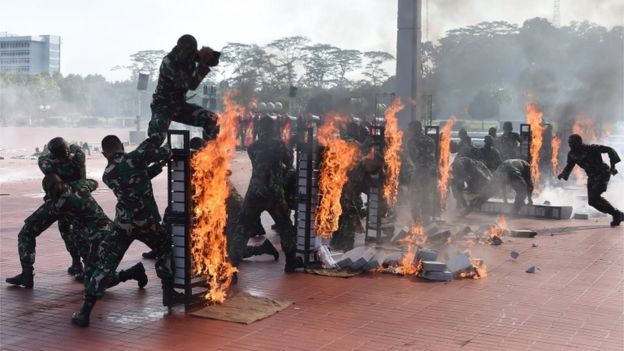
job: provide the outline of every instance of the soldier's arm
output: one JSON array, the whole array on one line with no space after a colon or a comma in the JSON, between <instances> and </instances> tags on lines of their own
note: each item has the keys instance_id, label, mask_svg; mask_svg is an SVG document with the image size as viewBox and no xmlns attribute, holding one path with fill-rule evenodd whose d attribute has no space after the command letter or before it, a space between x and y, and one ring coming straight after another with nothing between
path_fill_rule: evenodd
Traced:
<instances>
[{"instance_id":1,"label":"soldier's arm","mask_svg":"<svg viewBox=\"0 0 624 351\"><path fill-rule=\"evenodd\" d=\"M523 168L523 170L522 179L526 185L528 202L531 204L533 203L532 198L532 194L534 189L534 185L532 179L530 168L530 166Z\"/></svg>"},{"instance_id":2,"label":"soldier's arm","mask_svg":"<svg viewBox=\"0 0 624 351\"><path fill-rule=\"evenodd\" d=\"M284 142L280 140L280 151L282 154L282 162L288 167L286 168L291 168L293 165L293 159L294 159L292 150L288 148Z\"/></svg>"},{"instance_id":3,"label":"soldier's arm","mask_svg":"<svg viewBox=\"0 0 624 351\"><path fill-rule=\"evenodd\" d=\"M166 146L160 147L151 139L149 138L144 141L133 151L129 155L133 158L137 158L145 162L146 165L156 162L156 163L168 160L171 156L171 150Z\"/></svg>"},{"instance_id":4,"label":"soldier's arm","mask_svg":"<svg viewBox=\"0 0 624 351\"><path fill-rule=\"evenodd\" d=\"M575 163L570 156L570 154L568 153L566 166L558 176L558 179L561 179L568 180L570 174L575 165Z\"/></svg>"},{"instance_id":5,"label":"soldier's arm","mask_svg":"<svg viewBox=\"0 0 624 351\"><path fill-rule=\"evenodd\" d=\"M86 173L85 154L81 147L75 144L70 144L69 149L70 155L74 156L70 156L73 162L79 166L80 172L80 179L86 179Z\"/></svg>"},{"instance_id":6,"label":"soldier's arm","mask_svg":"<svg viewBox=\"0 0 624 351\"><path fill-rule=\"evenodd\" d=\"M49 152L44 152L43 154L38 157L38 165L40 169L44 175L48 175L54 173L55 173L54 160L53 155Z\"/></svg>"},{"instance_id":7,"label":"soldier's arm","mask_svg":"<svg viewBox=\"0 0 624 351\"><path fill-rule=\"evenodd\" d=\"M209 67L199 64L195 69L189 77L183 75L181 76L176 73L173 62L167 57L165 57L162 62L159 73L161 78L173 82L174 88L179 89L186 89L195 90L199 84L207 74L210 70Z\"/></svg>"},{"instance_id":8,"label":"soldier's arm","mask_svg":"<svg viewBox=\"0 0 624 351\"><path fill-rule=\"evenodd\" d=\"M188 87L190 90L194 90L198 87L201 82L210 71L209 67L200 63L199 63L193 72L189 80L188 81Z\"/></svg>"},{"instance_id":9,"label":"soldier's arm","mask_svg":"<svg viewBox=\"0 0 624 351\"><path fill-rule=\"evenodd\" d=\"M591 145L591 148L595 148L596 149L601 153L607 153L609 157L610 163L611 168L614 169L616 164L620 162L621 160L619 156L616 151L612 148L604 145Z\"/></svg>"},{"instance_id":10,"label":"soldier's arm","mask_svg":"<svg viewBox=\"0 0 624 351\"><path fill-rule=\"evenodd\" d=\"M151 179L162 173L162 169L164 165L165 164L158 162L160 163L154 163L149 166L148 167L147 169L148 175L150 178Z\"/></svg>"}]
</instances>

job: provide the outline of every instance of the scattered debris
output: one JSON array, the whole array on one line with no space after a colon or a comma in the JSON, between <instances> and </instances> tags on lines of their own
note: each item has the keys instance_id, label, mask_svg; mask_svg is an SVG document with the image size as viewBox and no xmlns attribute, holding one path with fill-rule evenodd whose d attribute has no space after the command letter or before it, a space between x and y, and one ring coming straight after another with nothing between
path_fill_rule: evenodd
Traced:
<instances>
[{"instance_id":1,"label":"scattered debris","mask_svg":"<svg viewBox=\"0 0 624 351\"><path fill-rule=\"evenodd\" d=\"M447 263L447 267L450 272L454 273L458 273L465 270L472 268L472 263L470 259L470 255L464 252L450 259Z\"/></svg>"},{"instance_id":2,"label":"scattered debris","mask_svg":"<svg viewBox=\"0 0 624 351\"><path fill-rule=\"evenodd\" d=\"M430 249L422 248L417 251L417 253L415 257L415 262L422 261L436 261L438 257L438 252L435 251Z\"/></svg>"},{"instance_id":3,"label":"scattered debris","mask_svg":"<svg viewBox=\"0 0 624 351\"><path fill-rule=\"evenodd\" d=\"M321 261L324 268L330 269L334 269L338 267L337 263L332 256L331 253L326 245L321 245L318 251L319 256Z\"/></svg>"},{"instance_id":4,"label":"scattered debris","mask_svg":"<svg viewBox=\"0 0 624 351\"><path fill-rule=\"evenodd\" d=\"M453 274L449 271L428 271L420 274L419 273L419 277L429 280L438 281L448 281L452 280Z\"/></svg>"},{"instance_id":5,"label":"scattered debris","mask_svg":"<svg viewBox=\"0 0 624 351\"><path fill-rule=\"evenodd\" d=\"M587 213L574 213L573 218L575 219L584 220L588 220L589 218L589 214Z\"/></svg>"},{"instance_id":6,"label":"scattered debris","mask_svg":"<svg viewBox=\"0 0 624 351\"><path fill-rule=\"evenodd\" d=\"M527 238L531 238L535 237L538 233L536 231L530 230L512 230L511 232L511 236L516 237Z\"/></svg>"},{"instance_id":7,"label":"scattered debris","mask_svg":"<svg viewBox=\"0 0 624 351\"><path fill-rule=\"evenodd\" d=\"M355 260L353 262L349 267L353 270L361 270L365 268L368 264L374 257L377 251L373 248L369 248L360 256Z\"/></svg>"},{"instance_id":8,"label":"scattered debris","mask_svg":"<svg viewBox=\"0 0 624 351\"><path fill-rule=\"evenodd\" d=\"M362 254L366 251L366 247L357 247L347 252L346 252L341 256L337 262L337 265L341 268L346 268L350 267L353 262L360 258Z\"/></svg>"},{"instance_id":9,"label":"scattered debris","mask_svg":"<svg viewBox=\"0 0 624 351\"><path fill-rule=\"evenodd\" d=\"M518 258L520 254L516 251L511 251L511 254L510 254L513 259L517 259Z\"/></svg>"},{"instance_id":10,"label":"scattered debris","mask_svg":"<svg viewBox=\"0 0 624 351\"><path fill-rule=\"evenodd\" d=\"M392 238L391 239L391 243L394 244L398 243L401 240L407 237L410 233L410 229L407 225L396 230Z\"/></svg>"},{"instance_id":11,"label":"scattered debris","mask_svg":"<svg viewBox=\"0 0 624 351\"><path fill-rule=\"evenodd\" d=\"M428 239L430 242L439 243L446 242L451 235L451 231L449 230L444 230L442 231L438 231L431 235L428 235Z\"/></svg>"},{"instance_id":12,"label":"scattered debris","mask_svg":"<svg viewBox=\"0 0 624 351\"><path fill-rule=\"evenodd\" d=\"M535 243L533 243L532 246L532 247L536 248L534 247L538 247L539 246Z\"/></svg>"},{"instance_id":13,"label":"scattered debris","mask_svg":"<svg viewBox=\"0 0 624 351\"><path fill-rule=\"evenodd\" d=\"M499 236L495 236L490 239L492 245L500 245L504 242L503 241Z\"/></svg>"},{"instance_id":14,"label":"scattered debris","mask_svg":"<svg viewBox=\"0 0 624 351\"><path fill-rule=\"evenodd\" d=\"M526 273L535 273L535 272L540 270L539 268L535 266L533 266L529 267L526 271Z\"/></svg>"}]
</instances>

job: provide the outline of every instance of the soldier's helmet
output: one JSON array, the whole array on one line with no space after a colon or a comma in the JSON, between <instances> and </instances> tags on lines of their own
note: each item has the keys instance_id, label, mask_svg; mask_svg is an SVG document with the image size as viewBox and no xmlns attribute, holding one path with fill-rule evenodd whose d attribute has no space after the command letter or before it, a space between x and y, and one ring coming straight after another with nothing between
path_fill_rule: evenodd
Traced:
<instances>
[{"instance_id":1,"label":"soldier's helmet","mask_svg":"<svg viewBox=\"0 0 624 351\"><path fill-rule=\"evenodd\" d=\"M69 154L69 150L67 142L61 137L56 137L52 139L48 143L47 147L50 152L54 157L59 158L66 158Z\"/></svg>"},{"instance_id":2,"label":"soldier's helmet","mask_svg":"<svg viewBox=\"0 0 624 351\"><path fill-rule=\"evenodd\" d=\"M275 130L275 122L270 116L266 115L265 115L259 119L257 123L258 133L262 135L268 136L272 136L274 134Z\"/></svg>"},{"instance_id":3,"label":"soldier's helmet","mask_svg":"<svg viewBox=\"0 0 624 351\"><path fill-rule=\"evenodd\" d=\"M193 59L197 53L197 46L198 48L197 40L193 36L189 34L185 34L180 37L177 42L176 48L179 59L186 60Z\"/></svg>"},{"instance_id":4,"label":"soldier's helmet","mask_svg":"<svg viewBox=\"0 0 624 351\"><path fill-rule=\"evenodd\" d=\"M568 143L571 149L573 149L583 144L583 141L581 136L577 134L571 134L568 139Z\"/></svg>"},{"instance_id":5,"label":"soldier's helmet","mask_svg":"<svg viewBox=\"0 0 624 351\"><path fill-rule=\"evenodd\" d=\"M465 128L461 128L458 133L458 134L460 138L464 138L468 137L468 134L466 129Z\"/></svg>"},{"instance_id":6,"label":"soldier's helmet","mask_svg":"<svg viewBox=\"0 0 624 351\"><path fill-rule=\"evenodd\" d=\"M504 122L503 126L503 130L506 132L509 132L513 130L513 126L511 122L507 121L508 122Z\"/></svg>"},{"instance_id":7,"label":"soldier's helmet","mask_svg":"<svg viewBox=\"0 0 624 351\"><path fill-rule=\"evenodd\" d=\"M413 133L421 133L422 131L422 125L421 121L411 121L408 126L409 130Z\"/></svg>"},{"instance_id":8,"label":"soldier's helmet","mask_svg":"<svg viewBox=\"0 0 624 351\"><path fill-rule=\"evenodd\" d=\"M492 137L492 138L496 137L497 131L498 130L494 127L490 127L488 131L488 135Z\"/></svg>"}]
</instances>

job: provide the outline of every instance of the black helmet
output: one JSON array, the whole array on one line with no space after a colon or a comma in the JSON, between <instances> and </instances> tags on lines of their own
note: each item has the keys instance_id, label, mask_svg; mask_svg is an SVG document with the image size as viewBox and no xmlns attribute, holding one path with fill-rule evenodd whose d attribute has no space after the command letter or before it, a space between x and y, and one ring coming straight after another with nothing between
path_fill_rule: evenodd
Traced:
<instances>
[{"instance_id":1,"label":"black helmet","mask_svg":"<svg viewBox=\"0 0 624 351\"><path fill-rule=\"evenodd\" d=\"M583 144L583 141L581 136L577 134L573 134L569 136L568 141L569 146L572 148L579 146Z\"/></svg>"},{"instance_id":2,"label":"black helmet","mask_svg":"<svg viewBox=\"0 0 624 351\"><path fill-rule=\"evenodd\" d=\"M511 122L507 121L508 122L504 122L503 126L503 130L506 131L511 131L513 130L513 126Z\"/></svg>"},{"instance_id":3,"label":"black helmet","mask_svg":"<svg viewBox=\"0 0 624 351\"><path fill-rule=\"evenodd\" d=\"M69 150L67 142L61 137L56 137L52 139L51 139L47 145L47 147L50 152L54 157L59 158L67 157L69 153Z\"/></svg>"}]
</instances>

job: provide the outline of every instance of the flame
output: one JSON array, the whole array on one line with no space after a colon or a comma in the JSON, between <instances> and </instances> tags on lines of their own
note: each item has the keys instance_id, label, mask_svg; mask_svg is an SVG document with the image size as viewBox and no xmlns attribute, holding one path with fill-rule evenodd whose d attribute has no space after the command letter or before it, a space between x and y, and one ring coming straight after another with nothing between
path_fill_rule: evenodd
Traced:
<instances>
[{"instance_id":1,"label":"flame","mask_svg":"<svg viewBox=\"0 0 624 351\"><path fill-rule=\"evenodd\" d=\"M384 133L385 146L384 157L384 175L383 194L389 207L395 204L397 200L398 184L398 177L401 166L401 152L403 132L398 129L397 113L405 107L401 102L400 98L396 98L388 108L385 114L386 123Z\"/></svg>"},{"instance_id":2,"label":"flame","mask_svg":"<svg viewBox=\"0 0 624 351\"><path fill-rule=\"evenodd\" d=\"M487 277L487 268L483 260L479 259L473 258L469 249L466 249L464 252L469 255L472 266L469 270L460 273L458 277L463 278L478 279Z\"/></svg>"},{"instance_id":3,"label":"flame","mask_svg":"<svg viewBox=\"0 0 624 351\"><path fill-rule=\"evenodd\" d=\"M227 240L224 234L227 217L225 201L229 195L227 179L229 161L233 158L237 141L237 128L240 116L244 115L244 108L233 103L234 92L229 92L224 99L225 110L218 120L220 129L216 139L208 142L205 147L195 153L190 161L193 171L191 182L194 192L193 196L194 206L194 223L191 235L191 249L194 273L198 275L207 275L208 283L210 288L204 297L207 301L219 303L223 302L227 296L226 290L231 283L232 275L238 270L233 267L228 259L227 250Z\"/></svg>"},{"instance_id":4,"label":"flame","mask_svg":"<svg viewBox=\"0 0 624 351\"><path fill-rule=\"evenodd\" d=\"M558 136L554 136L551 143L552 144L551 153L551 161L552 171L555 176L559 173L558 166L559 155L559 151L561 143L562 142L560 137Z\"/></svg>"},{"instance_id":5,"label":"flame","mask_svg":"<svg viewBox=\"0 0 624 351\"><path fill-rule=\"evenodd\" d=\"M538 183L541 175L539 169L540 153L543 143L543 134L544 128L542 124L543 120L543 113L539 110L537 105L533 103L528 103L525 107L526 116L527 122L531 127L530 161L531 175L534 183Z\"/></svg>"},{"instance_id":6,"label":"flame","mask_svg":"<svg viewBox=\"0 0 624 351\"><path fill-rule=\"evenodd\" d=\"M422 224L416 223L410 230L409 236L399 241L407 247L407 252L402 255L399 265L395 269L395 273L403 275L414 275L418 273L422 270L422 266L421 262L415 262L416 252L418 248L423 246L426 241L426 238Z\"/></svg>"},{"instance_id":7,"label":"flame","mask_svg":"<svg viewBox=\"0 0 624 351\"><path fill-rule=\"evenodd\" d=\"M491 243L495 241L495 238L502 239L504 232L509 230L506 218L502 215L499 219L498 223L489 227L485 234L485 238L484 238L487 243Z\"/></svg>"},{"instance_id":8,"label":"flame","mask_svg":"<svg viewBox=\"0 0 624 351\"><path fill-rule=\"evenodd\" d=\"M285 122L281 132L281 140L288 145L290 144L291 132L291 125L289 117L287 115L286 119L287 118L286 122Z\"/></svg>"},{"instance_id":9,"label":"flame","mask_svg":"<svg viewBox=\"0 0 624 351\"><path fill-rule=\"evenodd\" d=\"M347 174L355 165L359 150L357 145L346 141L340 138L339 132L339 128L345 126L347 118L338 114L332 113L327 116L325 123L318 130L318 140L324 147L319 173L319 192L320 200L315 215L315 228L317 235L326 238L331 236L338 228L339 218L342 212L340 201L341 196L344 185L348 179Z\"/></svg>"},{"instance_id":10,"label":"flame","mask_svg":"<svg viewBox=\"0 0 624 351\"><path fill-rule=\"evenodd\" d=\"M437 185L440 195L440 205L443 209L448 193L448 183L451 175L450 158L450 149L452 129L456 122L456 118L453 115L445 124L440 133L440 141L439 146L440 156L438 169L439 171L439 177Z\"/></svg>"}]
</instances>

